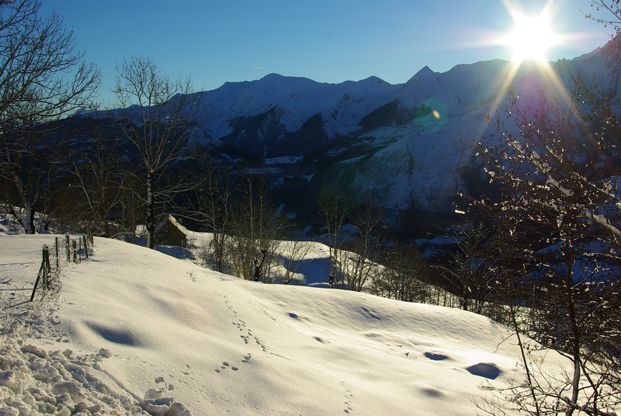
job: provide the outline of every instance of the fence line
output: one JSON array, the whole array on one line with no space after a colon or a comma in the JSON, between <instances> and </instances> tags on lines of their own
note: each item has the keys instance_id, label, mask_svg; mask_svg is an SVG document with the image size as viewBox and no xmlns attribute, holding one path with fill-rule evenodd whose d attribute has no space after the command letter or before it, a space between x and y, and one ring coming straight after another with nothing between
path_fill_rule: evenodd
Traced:
<instances>
[{"instance_id":1,"label":"fence line","mask_svg":"<svg viewBox=\"0 0 621 416\"><path fill-rule=\"evenodd\" d=\"M43 245L42 250L42 258L40 266L29 301L33 302L40 280L42 289L46 291L50 289L51 285L59 278L61 269L60 255L61 251L59 237L55 237L55 244L54 248L55 258L55 267L52 269L50 258L50 250L47 244ZM90 255L90 251L94 242L93 236L90 233L77 236L77 239L72 239L69 234L65 234L65 250L67 263L81 263L82 259L88 259Z\"/></svg>"}]
</instances>

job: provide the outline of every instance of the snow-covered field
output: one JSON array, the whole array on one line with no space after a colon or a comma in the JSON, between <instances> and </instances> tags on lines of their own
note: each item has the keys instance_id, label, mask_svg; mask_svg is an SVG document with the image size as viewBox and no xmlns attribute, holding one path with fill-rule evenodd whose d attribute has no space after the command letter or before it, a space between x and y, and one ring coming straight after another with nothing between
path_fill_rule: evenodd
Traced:
<instances>
[{"instance_id":1,"label":"snow-covered field","mask_svg":"<svg viewBox=\"0 0 621 416\"><path fill-rule=\"evenodd\" d=\"M0 415L76 412L107 414L133 414L147 409L153 414L240 415L475 415L477 403L493 394L483 386L506 386L516 374L517 350L506 329L484 317L454 309L399 302L354 292L297 286L269 285L239 280L145 248L113 240L96 238L93 257L79 264L63 264L60 292L34 304L29 312L13 318L18 324L0 338ZM11 279L14 286L32 285L41 244L53 240L53 236L0 236L0 281Z\"/></svg>"}]
</instances>

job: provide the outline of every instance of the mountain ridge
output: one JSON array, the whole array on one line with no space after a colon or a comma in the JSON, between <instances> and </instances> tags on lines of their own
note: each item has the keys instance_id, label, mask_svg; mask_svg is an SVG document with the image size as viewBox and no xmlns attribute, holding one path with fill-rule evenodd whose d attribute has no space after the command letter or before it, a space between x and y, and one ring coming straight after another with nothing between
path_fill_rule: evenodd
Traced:
<instances>
[{"instance_id":1,"label":"mountain ridge","mask_svg":"<svg viewBox=\"0 0 621 416\"><path fill-rule=\"evenodd\" d=\"M282 192L300 190L293 185L300 177L313 178L307 186L316 191L322 187L335 187L358 199L370 198L383 207L398 210L419 209L452 213L452 201L457 193L467 191L462 172L472 161L475 145L480 142L491 144L498 139L497 122L511 129L511 120L506 116L512 94L521 96L524 102L538 100L540 90L546 91L546 97L562 104L562 92L554 90L539 67L527 64L515 71L513 62L498 59L457 65L445 72L436 72L426 65L403 84L391 84L374 75L355 82L325 83L302 77L290 77L273 73L258 80L226 83L213 90L193 93L199 104L192 140L211 147L215 162L233 169L250 165L249 172L263 174ZM604 46L577 58L549 63L566 93L574 88L573 79L578 78L603 90L620 83L619 75L610 74L607 65L621 38L617 36ZM263 165L262 159L293 155L298 162L281 166ZM300 207L285 207L294 211Z\"/></svg>"}]
</instances>

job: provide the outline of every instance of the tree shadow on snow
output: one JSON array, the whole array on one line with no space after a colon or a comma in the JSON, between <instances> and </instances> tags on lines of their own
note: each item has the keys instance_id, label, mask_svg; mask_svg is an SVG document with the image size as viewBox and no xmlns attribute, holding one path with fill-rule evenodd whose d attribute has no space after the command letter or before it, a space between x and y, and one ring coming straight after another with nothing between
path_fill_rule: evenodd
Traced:
<instances>
[{"instance_id":1,"label":"tree shadow on snow","mask_svg":"<svg viewBox=\"0 0 621 416\"><path fill-rule=\"evenodd\" d=\"M295 270L295 272L304 276L304 285L311 285L315 286L319 284L327 284L330 267L330 262L328 258L308 259L297 261L292 261L285 257L281 257L282 263L287 270Z\"/></svg>"}]
</instances>

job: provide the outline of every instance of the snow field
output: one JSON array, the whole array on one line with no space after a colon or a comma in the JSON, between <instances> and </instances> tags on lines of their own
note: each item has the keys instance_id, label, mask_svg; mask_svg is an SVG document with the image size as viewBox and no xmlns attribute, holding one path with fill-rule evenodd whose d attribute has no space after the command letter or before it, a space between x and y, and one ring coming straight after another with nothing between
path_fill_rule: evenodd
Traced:
<instances>
[{"instance_id":1,"label":"snow field","mask_svg":"<svg viewBox=\"0 0 621 416\"><path fill-rule=\"evenodd\" d=\"M102 405L106 411L137 412L149 407L151 414L238 415L324 415L345 414L368 415L388 414L395 415L475 415L475 403L492 394L481 386L506 386L516 374L517 350L506 329L479 315L430 305L411 304L340 290L321 290L310 287L271 285L242 281L148 249L108 239L95 238L95 254L87 261L63 271L56 330L69 338L53 336L23 341L40 349L61 366L66 350L97 382L91 383L86 375L82 384L69 369L60 382L77 383L80 395L69 392L72 408ZM28 236L0 236L0 264L6 264L14 256L40 246L40 238ZM26 404L28 389L37 383L29 358L21 358L28 369L18 399ZM3 342L3 348L29 356L12 342ZM5 393L4 404L16 409ZM59 391L53 384L46 391ZM58 406L58 393L52 396Z\"/></svg>"}]
</instances>

